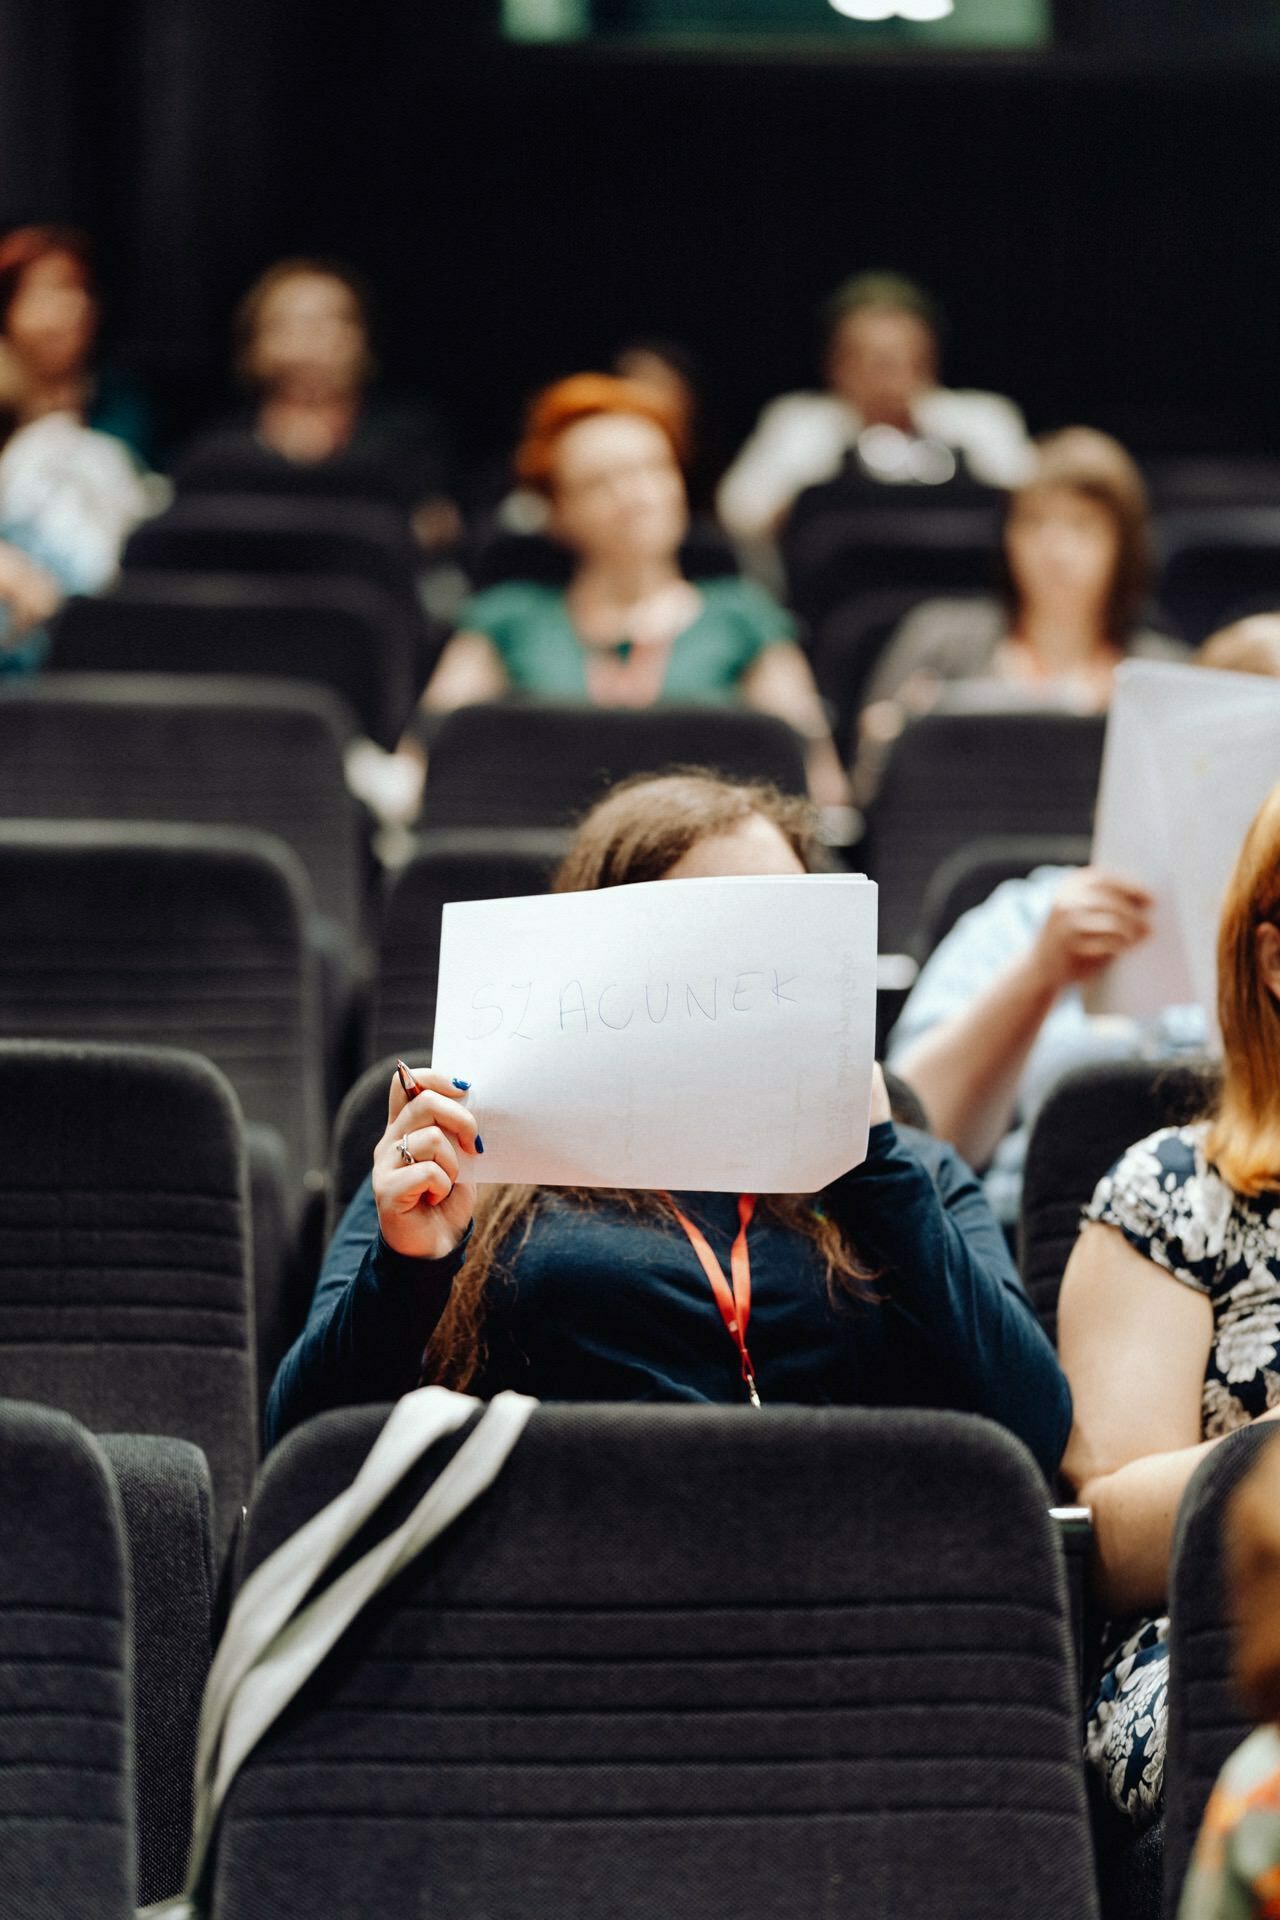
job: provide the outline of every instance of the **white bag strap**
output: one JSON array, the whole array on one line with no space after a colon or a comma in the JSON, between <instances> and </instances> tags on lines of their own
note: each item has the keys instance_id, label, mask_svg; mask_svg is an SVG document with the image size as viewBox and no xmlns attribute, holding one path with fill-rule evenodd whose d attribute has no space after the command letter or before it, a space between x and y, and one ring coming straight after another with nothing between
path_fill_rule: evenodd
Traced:
<instances>
[{"instance_id":1,"label":"white bag strap","mask_svg":"<svg viewBox=\"0 0 1280 1920\"><path fill-rule=\"evenodd\" d=\"M239 1767L368 1601L488 1488L501 1469L537 1402L527 1396L505 1391L489 1403L477 1425L401 1526L379 1541L306 1607L298 1610L306 1594L415 1463L438 1440L463 1425L484 1403L437 1387L427 1387L400 1399L351 1485L271 1554L247 1579L236 1598L205 1689L197 1745L193 1834L184 1895L143 1910L150 1920L183 1920L197 1912L194 1904L222 1804Z\"/></svg>"}]
</instances>

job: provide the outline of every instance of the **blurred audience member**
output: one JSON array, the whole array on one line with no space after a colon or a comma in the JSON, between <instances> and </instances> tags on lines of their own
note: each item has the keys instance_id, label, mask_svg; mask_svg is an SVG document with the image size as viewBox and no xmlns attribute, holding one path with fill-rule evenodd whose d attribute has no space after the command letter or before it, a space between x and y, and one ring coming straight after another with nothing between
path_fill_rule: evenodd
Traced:
<instances>
[{"instance_id":1,"label":"blurred audience member","mask_svg":"<svg viewBox=\"0 0 1280 1920\"><path fill-rule=\"evenodd\" d=\"M807 663L794 641L790 617L757 586L735 577L690 581L680 571L679 552L690 518L681 470L685 421L652 387L590 373L562 381L537 396L516 461L519 480L548 501L548 529L573 555L574 569L568 589L517 581L489 589L469 601L423 697L427 710L440 711L517 692L618 706L740 697L759 709L777 714L808 739L812 792L821 804L844 805L848 788Z\"/></svg>"},{"instance_id":2,"label":"blurred audience member","mask_svg":"<svg viewBox=\"0 0 1280 1920\"><path fill-rule=\"evenodd\" d=\"M902 622L868 683L867 704L893 699L912 712L927 709L944 685L960 680L999 684L1040 703L1065 704L1082 711L1102 711L1109 701L1114 668L1127 653L1181 658L1186 649L1141 625L1152 577L1151 527L1145 486L1136 464L1115 440L1091 429L1077 426L1036 441L1031 474L1011 496L1002 539L1007 582L1005 598L936 599L923 602Z\"/></svg>"},{"instance_id":3,"label":"blurred audience member","mask_svg":"<svg viewBox=\"0 0 1280 1920\"><path fill-rule=\"evenodd\" d=\"M1117 1016L1089 1015L1081 988L1111 961L1146 938L1152 902L1138 887L1100 869L1046 866L1000 885L986 902L964 914L926 963L889 1038L886 1058L921 1098L935 1132L952 1141L973 1165L987 1168L987 1194L999 1216L1010 1224L1017 1217L1027 1139L1036 1113L1053 1084L1070 1068L1098 1059L1132 1057L1141 1050L1167 1056L1199 1050L1207 1040L1203 1012L1195 1006L1167 1009L1152 1028ZM1256 670L1280 677L1280 653L1240 649L1238 625L1210 638L1197 658L1207 665L1228 661L1242 671L1245 657L1258 661Z\"/></svg>"},{"instance_id":4,"label":"blurred audience member","mask_svg":"<svg viewBox=\"0 0 1280 1920\"><path fill-rule=\"evenodd\" d=\"M1163 1128L1130 1148L1098 1185L1064 1276L1059 1312L1059 1351L1072 1388L1075 1418L1062 1469L1079 1502L1093 1509L1095 1592L1113 1627L1102 1679L1088 1719L1087 1755L1112 1803L1140 1826L1157 1816L1162 1801L1168 1706L1168 1580L1172 1537L1181 1498L1200 1460L1228 1433L1258 1420L1280 1420L1280 793L1278 786L1262 805L1246 836L1226 892L1218 943L1218 1012L1223 1044L1223 1089L1212 1114L1194 1125Z\"/></svg>"},{"instance_id":5,"label":"blurred audience member","mask_svg":"<svg viewBox=\"0 0 1280 1920\"><path fill-rule=\"evenodd\" d=\"M313 258L282 260L263 273L242 299L235 316L236 374L251 397L243 414L197 440L178 464L174 479L179 492L317 491L383 502L409 514L420 542L429 548L452 545L461 528L448 493L448 462L441 425L425 407L384 402L370 391L376 368L371 343L370 299L361 281L348 268Z\"/></svg>"},{"instance_id":6,"label":"blurred audience member","mask_svg":"<svg viewBox=\"0 0 1280 1920\"><path fill-rule=\"evenodd\" d=\"M114 577L126 535L153 509L149 491L132 458L117 438L83 426L71 412L51 412L27 421L29 384L24 366L12 350L0 343L0 584L0 672L28 672L40 664L48 647L42 624L53 614L65 594L98 592Z\"/></svg>"},{"instance_id":7,"label":"blurred audience member","mask_svg":"<svg viewBox=\"0 0 1280 1920\"><path fill-rule=\"evenodd\" d=\"M0 243L0 331L21 364L27 380L24 419L31 420L58 413L125 443L143 471L151 466L154 453L150 408L136 385L108 367L92 364L101 315L90 242L85 234L66 226L28 226L10 232Z\"/></svg>"},{"instance_id":8,"label":"blurred audience member","mask_svg":"<svg viewBox=\"0 0 1280 1920\"><path fill-rule=\"evenodd\" d=\"M707 417L702 388L702 370L695 355L681 343L639 335L621 346L613 358L610 369L618 376L650 388L680 420L685 451L684 474L695 523L729 545L714 518L715 487L724 466L722 450Z\"/></svg>"},{"instance_id":9,"label":"blurred audience member","mask_svg":"<svg viewBox=\"0 0 1280 1920\"><path fill-rule=\"evenodd\" d=\"M992 393L948 390L938 383L940 317L925 291L897 274L873 271L842 284L824 309L827 391L787 394L769 404L720 485L717 502L723 524L735 537L751 542L772 537L802 490L834 478L850 454L869 483L946 483L962 468L974 481L1001 488L1017 484L1025 476L1028 448L1023 417L1013 402Z\"/></svg>"},{"instance_id":10,"label":"blurred audience member","mask_svg":"<svg viewBox=\"0 0 1280 1920\"><path fill-rule=\"evenodd\" d=\"M1178 1910L1178 1920L1261 1920L1280 1914L1280 1452L1273 1438L1261 1450L1229 1503L1225 1531L1227 1578L1234 1629L1234 1692L1260 1724L1223 1765L1209 1800Z\"/></svg>"},{"instance_id":11,"label":"blurred audience member","mask_svg":"<svg viewBox=\"0 0 1280 1920\"><path fill-rule=\"evenodd\" d=\"M931 709L944 689L964 685L965 697L982 707L1053 706L1086 713L1103 711L1109 703L1115 667L1127 656L1184 659L1185 646L1140 624L1152 579L1151 532L1145 487L1136 465L1115 440L1087 428L1070 428L1037 442L1033 474L1011 497L1003 535L1006 597L925 600L901 623L869 679L859 729L854 785L859 805L872 801L891 744L911 716Z\"/></svg>"}]
</instances>

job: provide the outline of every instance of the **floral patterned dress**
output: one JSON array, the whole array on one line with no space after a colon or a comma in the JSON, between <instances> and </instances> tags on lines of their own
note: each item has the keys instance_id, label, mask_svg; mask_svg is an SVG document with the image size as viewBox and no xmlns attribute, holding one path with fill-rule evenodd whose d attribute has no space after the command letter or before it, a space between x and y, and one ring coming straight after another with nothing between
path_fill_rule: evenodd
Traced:
<instances>
[{"instance_id":1,"label":"floral patterned dress","mask_svg":"<svg viewBox=\"0 0 1280 1920\"><path fill-rule=\"evenodd\" d=\"M1100 1182L1083 1218L1117 1227L1133 1247L1176 1280L1210 1298L1214 1330L1202 1394L1202 1436L1207 1439L1227 1434L1280 1402L1280 1192L1247 1197L1234 1192L1204 1155L1204 1125L1162 1129L1129 1149ZM1162 1801L1167 1722L1168 1618L1119 1625L1087 1722L1086 1752L1113 1803L1141 1826L1156 1817Z\"/></svg>"}]
</instances>

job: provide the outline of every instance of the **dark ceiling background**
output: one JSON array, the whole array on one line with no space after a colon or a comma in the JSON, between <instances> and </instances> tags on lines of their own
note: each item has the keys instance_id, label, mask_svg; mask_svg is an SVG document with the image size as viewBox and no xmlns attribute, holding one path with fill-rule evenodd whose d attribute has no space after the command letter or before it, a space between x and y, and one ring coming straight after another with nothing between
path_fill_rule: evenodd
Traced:
<instances>
[{"instance_id":1,"label":"dark ceiling background","mask_svg":"<svg viewBox=\"0 0 1280 1920\"><path fill-rule=\"evenodd\" d=\"M228 312L248 277L279 252L317 250L352 260L379 290L382 359L391 384L433 393L476 459L506 443L526 392L545 377L600 360L624 334L651 330L686 340L705 360L713 414L730 442L769 394L814 376L814 306L836 280L862 265L893 264L939 292L949 316L948 379L1013 393L1038 429L1081 418L1111 428L1140 450L1280 450L1280 211L1276 203L1280 67L1176 47L1122 0L1107 15L1118 44L1101 52L1091 0L1061 8L1064 48L1053 56L834 59L820 51L717 57L501 46L475 0L452 9L370 0L328 25L293 0L122 0L102 10L71 0L0 0L0 219L76 218L99 235L110 296L114 352L145 370L163 393L175 434L225 404Z\"/></svg>"}]
</instances>

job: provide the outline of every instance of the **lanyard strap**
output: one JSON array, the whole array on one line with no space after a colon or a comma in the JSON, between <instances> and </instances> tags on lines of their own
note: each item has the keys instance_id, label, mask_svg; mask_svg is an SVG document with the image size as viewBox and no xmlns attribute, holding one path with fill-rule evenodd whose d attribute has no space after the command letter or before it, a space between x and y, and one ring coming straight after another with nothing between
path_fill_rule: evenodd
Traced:
<instances>
[{"instance_id":1,"label":"lanyard strap","mask_svg":"<svg viewBox=\"0 0 1280 1920\"><path fill-rule=\"evenodd\" d=\"M738 1201L739 1229L732 1246L730 1257L731 1289L716 1257L701 1230L666 1196L676 1217L687 1236L705 1272L724 1323L740 1355L742 1374L752 1406L761 1406L746 1340L751 1310L750 1262L747 1241L748 1229L757 1204L757 1195L741 1194Z\"/></svg>"}]
</instances>

